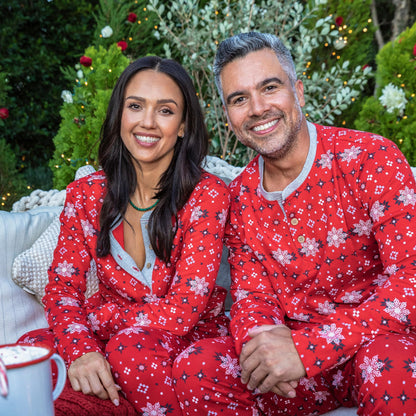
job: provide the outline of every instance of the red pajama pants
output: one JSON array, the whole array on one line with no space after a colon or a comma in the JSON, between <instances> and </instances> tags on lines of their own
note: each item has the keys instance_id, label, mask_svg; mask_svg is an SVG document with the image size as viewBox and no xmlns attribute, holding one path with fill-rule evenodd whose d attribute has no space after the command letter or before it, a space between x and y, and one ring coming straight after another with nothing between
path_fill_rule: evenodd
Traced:
<instances>
[{"instance_id":1,"label":"red pajama pants","mask_svg":"<svg viewBox=\"0 0 416 416\"><path fill-rule=\"evenodd\" d=\"M108 400L101 400L93 396L86 396L79 392L74 392L68 383L60 397L55 403L55 411L57 415L65 415L66 410L61 407L76 397L82 402L93 402L95 409L91 411L78 413L77 416L132 415L131 411L144 416L181 416L182 414L174 388L172 376L172 368L175 358L185 349L195 342L205 337L216 337L227 334L228 320L223 314L194 328L186 336L181 337L162 330L145 327L132 327L121 331L109 340L105 346L105 355L111 367L115 382L121 387L126 400L120 402L120 407L116 407ZM24 335L19 341L25 343L37 344L42 343L54 348L52 331L46 329L41 329ZM130 409L131 405L135 408Z\"/></svg>"},{"instance_id":2,"label":"red pajama pants","mask_svg":"<svg viewBox=\"0 0 416 416\"><path fill-rule=\"evenodd\" d=\"M256 394L248 390L240 381L240 368L231 337L201 340L181 353L174 362L173 375L177 395L184 415L230 416L285 415L293 416L310 415L320 415L341 406L348 407L359 406L358 415L407 416L416 415L416 336L392 334L385 336L380 336L362 347L352 359L338 367L314 377L301 379L297 388L297 398L287 399L275 394Z\"/></svg>"}]
</instances>

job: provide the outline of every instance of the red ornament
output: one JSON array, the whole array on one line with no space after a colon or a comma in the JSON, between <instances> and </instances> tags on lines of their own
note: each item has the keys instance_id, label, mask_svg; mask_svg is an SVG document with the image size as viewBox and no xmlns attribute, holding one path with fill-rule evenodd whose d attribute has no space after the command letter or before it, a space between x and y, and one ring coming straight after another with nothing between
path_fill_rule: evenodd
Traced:
<instances>
[{"instance_id":1,"label":"red ornament","mask_svg":"<svg viewBox=\"0 0 416 416\"><path fill-rule=\"evenodd\" d=\"M9 110L6 108L0 108L0 118L3 119L7 119L9 116Z\"/></svg>"},{"instance_id":2,"label":"red ornament","mask_svg":"<svg viewBox=\"0 0 416 416\"><path fill-rule=\"evenodd\" d=\"M91 66L92 62L92 59L91 58L86 56L82 56L80 59L80 64L86 67L87 67Z\"/></svg>"},{"instance_id":3,"label":"red ornament","mask_svg":"<svg viewBox=\"0 0 416 416\"><path fill-rule=\"evenodd\" d=\"M416 45L415 43L413 50L413 54L416 58Z\"/></svg>"},{"instance_id":4,"label":"red ornament","mask_svg":"<svg viewBox=\"0 0 416 416\"><path fill-rule=\"evenodd\" d=\"M338 27L342 25L343 23L343 18L342 16L338 16L337 18L336 16L335 22Z\"/></svg>"},{"instance_id":5,"label":"red ornament","mask_svg":"<svg viewBox=\"0 0 416 416\"><path fill-rule=\"evenodd\" d=\"M134 23L136 22L137 16L136 14L131 12L128 16L127 19L129 22Z\"/></svg>"},{"instance_id":6,"label":"red ornament","mask_svg":"<svg viewBox=\"0 0 416 416\"><path fill-rule=\"evenodd\" d=\"M123 41L119 41L117 44L118 47L121 48L122 51L126 50L128 46L127 42Z\"/></svg>"}]
</instances>

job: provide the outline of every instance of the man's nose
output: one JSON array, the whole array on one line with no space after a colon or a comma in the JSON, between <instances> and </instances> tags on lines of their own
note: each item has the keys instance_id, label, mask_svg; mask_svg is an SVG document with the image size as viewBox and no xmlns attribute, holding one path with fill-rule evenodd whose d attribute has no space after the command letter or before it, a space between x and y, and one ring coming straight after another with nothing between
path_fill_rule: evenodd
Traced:
<instances>
[{"instance_id":1,"label":"man's nose","mask_svg":"<svg viewBox=\"0 0 416 416\"><path fill-rule=\"evenodd\" d=\"M267 100L259 94L256 94L251 97L250 102L250 108L251 114L249 115L255 116L259 116L263 114L265 112L269 110L270 106Z\"/></svg>"}]
</instances>

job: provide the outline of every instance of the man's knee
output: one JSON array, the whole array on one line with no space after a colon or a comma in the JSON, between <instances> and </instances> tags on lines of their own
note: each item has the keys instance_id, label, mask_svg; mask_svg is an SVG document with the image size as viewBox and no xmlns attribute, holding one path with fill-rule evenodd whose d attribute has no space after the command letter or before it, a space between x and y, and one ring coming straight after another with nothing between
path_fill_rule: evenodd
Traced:
<instances>
[{"instance_id":1,"label":"man's knee","mask_svg":"<svg viewBox=\"0 0 416 416\"><path fill-rule=\"evenodd\" d=\"M389 410L395 414L415 408L416 404L414 393L416 386L416 337L411 334L392 334L378 336L360 349L355 356L355 370L356 390L358 394L358 399L362 407L371 407L366 414L370 414Z\"/></svg>"}]
</instances>

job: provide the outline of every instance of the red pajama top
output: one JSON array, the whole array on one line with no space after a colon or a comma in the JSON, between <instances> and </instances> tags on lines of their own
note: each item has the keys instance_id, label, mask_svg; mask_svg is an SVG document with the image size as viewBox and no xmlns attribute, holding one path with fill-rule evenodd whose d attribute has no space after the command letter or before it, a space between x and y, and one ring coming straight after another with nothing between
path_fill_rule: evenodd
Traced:
<instances>
[{"instance_id":1,"label":"red pajama top","mask_svg":"<svg viewBox=\"0 0 416 416\"><path fill-rule=\"evenodd\" d=\"M197 324L203 327L203 322L216 317L223 311L224 291L214 286L222 254L224 228L227 219L229 203L229 192L225 184L209 173L204 173L184 207L178 213L178 221L170 261L167 265L156 257L149 284L124 249L123 241L117 241L123 234L120 230L122 223L112 231L112 252L104 258L96 257L96 243L99 226L99 215L106 190L106 178L101 171L68 185L65 204L60 218L61 229L52 265L49 270L49 280L43 300L49 324L53 330L58 350L68 364L87 352L102 352L101 344L121 329L133 325L163 329L179 336L186 335ZM86 300L87 279L92 259L95 263L98 279L98 291Z\"/></svg>"},{"instance_id":2,"label":"red pajama top","mask_svg":"<svg viewBox=\"0 0 416 416\"><path fill-rule=\"evenodd\" d=\"M412 171L404 157L393 142L374 134L344 129L316 125L317 139L312 140L307 162L291 193L284 197L282 204L261 188L259 167L262 161L257 156L230 185L231 196L230 219L226 232L226 239L230 254L233 300L231 329L239 355L243 344L248 340L247 331L258 325L284 323L292 329L292 338L309 377L344 362L353 356L362 345L378 335L390 332L401 333L415 330L416 315L416 187Z\"/></svg>"}]
</instances>

